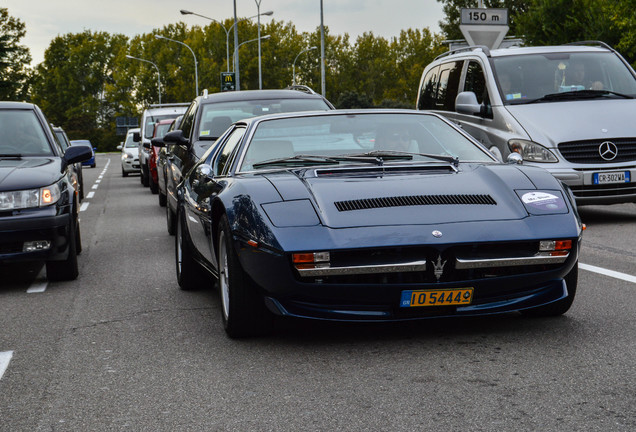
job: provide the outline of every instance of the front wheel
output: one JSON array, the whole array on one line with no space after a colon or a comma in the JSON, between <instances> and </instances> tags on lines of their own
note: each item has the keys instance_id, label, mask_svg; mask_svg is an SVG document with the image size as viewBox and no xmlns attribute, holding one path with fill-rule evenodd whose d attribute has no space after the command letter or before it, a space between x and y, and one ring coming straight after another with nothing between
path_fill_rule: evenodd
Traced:
<instances>
[{"instance_id":1,"label":"front wheel","mask_svg":"<svg viewBox=\"0 0 636 432\"><path fill-rule=\"evenodd\" d=\"M199 288L203 281L202 270L196 262L194 258L194 253L192 249L191 243L186 236L185 222L182 217L182 212L179 212L177 217L175 243L175 259L177 280L179 285L182 290L194 290Z\"/></svg>"},{"instance_id":2,"label":"front wheel","mask_svg":"<svg viewBox=\"0 0 636 432\"><path fill-rule=\"evenodd\" d=\"M220 224L218 238L218 263L219 279L218 284L222 310L222 319L225 332L232 338L237 338L260 335L270 332L273 326L273 316L266 308L262 298L259 294L254 283L242 268L233 245L232 236L227 216L223 216Z\"/></svg>"},{"instance_id":3,"label":"front wheel","mask_svg":"<svg viewBox=\"0 0 636 432\"><path fill-rule=\"evenodd\" d=\"M523 311L524 314L532 316L541 316L545 317L552 316L558 316L567 312L570 308L574 300L576 292L578 280L578 261L571 271L564 278L568 292L568 296L565 298L549 304L535 308Z\"/></svg>"},{"instance_id":4,"label":"front wheel","mask_svg":"<svg viewBox=\"0 0 636 432\"><path fill-rule=\"evenodd\" d=\"M46 268L47 278L51 281L61 281L74 280L78 277L79 273L77 255L78 245L78 241L81 242L78 222L72 217L69 229L69 235L67 240L68 244L68 257L62 261L46 261Z\"/></svg>"},{"instance_id":5,"label":"front wheel","mask_svg":"<svg viewBox=\"0 0 636 432\"><path fill-rule=\"evenodd\" d=\"M175 235L176 231L176 218L175 213L171 210L169 205L166 205L166 212L167 230L170 236L171 235Z\"/></svg>"}]
</instances>

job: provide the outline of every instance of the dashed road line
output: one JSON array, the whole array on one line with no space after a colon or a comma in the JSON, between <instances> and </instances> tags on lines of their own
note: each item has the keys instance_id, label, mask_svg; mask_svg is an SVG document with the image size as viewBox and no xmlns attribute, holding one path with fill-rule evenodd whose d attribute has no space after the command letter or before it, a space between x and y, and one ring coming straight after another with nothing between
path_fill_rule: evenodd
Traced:
<instances>
[{"instance_id":1,"label":"dashed road line","mask_svg":"<svg viewBox=\"0 0 636 432\"><path fill-rule=\"evenodd\" d=\"M90 204L90 203L85 201L85 202L82 203L79 210L81 212L86 211Z\"/></svg>"},{"instance_id":2,"label":"dashed road line","mask_svg":"<svg viewBox=\"0 0 636 432\"><path fill-rule=\"evenodd\" d=\"M579 268L588 271L600 274L614 278L622 280L633 283L636 283L636 277L628 274L614 271L590 265L579 263Z\"/></svg>"},{"instance_id":3,"label":"dashed road line","mask_svg":"<svg viewBox=\"0 0 636 432\"><path fill-rule=\"evenodd\" d=\"M0 379L1 379L6 370L13 355L13 351L3 351L5 352L0 352Z\"/></svg>"},{"instance_id":4,"label":"dashed road line","mask_svg":"<svg viewBox=\"0 0 636 432\"><path fill-rule=\"evenodd\" d=\"M94 197L95 193L96 192L92 191L88 193L85 198L88 199L90 199Z\"/></svg>"}]
</instances>

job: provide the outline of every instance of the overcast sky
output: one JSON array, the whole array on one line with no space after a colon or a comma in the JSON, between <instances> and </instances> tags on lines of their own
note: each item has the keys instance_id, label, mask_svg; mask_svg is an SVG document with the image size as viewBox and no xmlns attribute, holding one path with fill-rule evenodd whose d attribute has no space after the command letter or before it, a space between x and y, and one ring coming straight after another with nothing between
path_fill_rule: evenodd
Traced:
<instances>
[{"instance_id":1,"label":"overcast sky","mask_svg":"<svg viewBox=\"0 0 636 432\"><path fill-rule=\"evenodd\" d=\"M19 19L26 24L26 36L20 41L30 49L34 65L43 61L44 52L54 37L68 33L77 33L86 30L125 34L130 37L180 21L190 25L206 26L210 21L192 15L182 16L178 10L186 9L221 21L234 16L233 1L227 0L1 0L0 6L8 8L9 15ZM388 39L399 35L400 30L409 28L420 29L427 27L434 32L439 33L439 22L443 17L441 4L434 0L323 0L324 23L334 35L349 34L352 39L365 32L371 31L377 36L382 36ZM260 0L260 12L274 11L272 18L263 17L261 22L265 23L272 19L293 23L299 32L315 30L320 24L320 0ZM237 17L246 17L258 14L256 0L236 0Z\"/></svg>"}]
</instances>

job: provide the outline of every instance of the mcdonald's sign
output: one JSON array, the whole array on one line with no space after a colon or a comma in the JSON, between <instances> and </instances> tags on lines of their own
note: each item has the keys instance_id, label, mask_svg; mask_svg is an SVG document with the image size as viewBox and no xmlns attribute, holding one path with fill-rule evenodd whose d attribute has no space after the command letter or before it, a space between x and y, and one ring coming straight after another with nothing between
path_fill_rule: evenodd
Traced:
<instances>
[{"instance_id":1,"label":"mcdonald's sign","mask_svg":"<svg viewBox=\"0 0 636 432\"><path fill-rule=\"evenodd\" d=\"M233 72L221 72L221 90L222 92L229 91L234 91L236 87L235 86L235 73Z\"/></svg>"}]
</instances>

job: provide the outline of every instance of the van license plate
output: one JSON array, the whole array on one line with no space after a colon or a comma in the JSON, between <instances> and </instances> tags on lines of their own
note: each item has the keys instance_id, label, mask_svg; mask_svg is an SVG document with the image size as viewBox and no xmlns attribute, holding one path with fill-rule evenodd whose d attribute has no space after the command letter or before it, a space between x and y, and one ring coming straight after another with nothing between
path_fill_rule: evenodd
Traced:
<instances>
[{"instance_id":1,"label":"van license plate","mask_svg":"<svg viewBox=\"0 0 636 432\"><path fill-rule=\"evenodd\" d=\"M593 184L602 184L625 183L629 183L631 180L630 171L623 171L619 172L593 173Z\"/></svg>"},{"instance_id":2,"label":"van license plate","mask_svg":"<svg viewBox=\"0 0 636 432\"><path fill-rule=\"evenodd\" d=\"M473 288L446 289L409 291L402 291L400 307L442 306L463 305L467 305L472 302Z\"/></svg>"}]
</instances>

